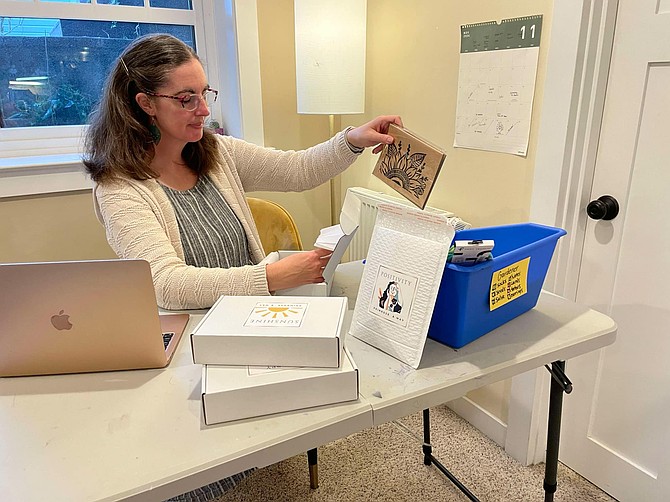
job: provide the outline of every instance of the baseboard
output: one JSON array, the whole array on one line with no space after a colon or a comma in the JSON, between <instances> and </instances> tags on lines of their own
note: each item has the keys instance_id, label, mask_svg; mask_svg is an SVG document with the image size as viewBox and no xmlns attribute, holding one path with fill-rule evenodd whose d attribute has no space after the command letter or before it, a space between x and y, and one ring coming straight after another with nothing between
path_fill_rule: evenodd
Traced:
<instances>
[{"instance_id":1,"label":"baseboard","mask_svg":"<svg viewBox=\"0 0 670 502\"><path fill-rule=\"evenodd\" d=\"M505 443L507 428L506 424L486 410L471 400L465 397L447 403L448 407L480 431L486 436L503 448L505 447Z\"/></svg>"}]
</instances>

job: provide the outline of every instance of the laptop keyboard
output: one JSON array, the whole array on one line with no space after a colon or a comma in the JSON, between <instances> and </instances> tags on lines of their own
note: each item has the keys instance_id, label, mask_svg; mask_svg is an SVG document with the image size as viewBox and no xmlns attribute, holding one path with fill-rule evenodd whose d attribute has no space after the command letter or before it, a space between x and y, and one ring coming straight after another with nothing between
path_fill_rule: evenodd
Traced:
<instances>
[{"instance_id":1,"label":"laptop keyboard","mask_svg":"<svg viewBox=\"0 0 670 502\"><path fill-rule=\"evenodd\" d=\"M166 350L171 340L175 334L174 332L166 332L162 334L164 346L164 347Z\"/></svg>"}]
</instances>

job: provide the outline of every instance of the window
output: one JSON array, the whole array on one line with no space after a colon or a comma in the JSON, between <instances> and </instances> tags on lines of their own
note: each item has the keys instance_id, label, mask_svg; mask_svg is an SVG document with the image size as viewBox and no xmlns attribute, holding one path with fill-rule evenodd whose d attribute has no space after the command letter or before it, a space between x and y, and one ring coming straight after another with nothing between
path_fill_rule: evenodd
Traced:
<instances>
[{"instance_id":1,"label":"window","mask_svg":"<svg viewBox=\"0 0 670 502\"><path fill-rule=\"evenodd\" d=\"M10 157L78 153L82 129L90 113L98 103L107 74L119 53L134 39L145 34L160 32L174 34L202 54L204 50L203 34L204 29L197 11L202 8L202 0L29 0L0 0L0 117L0 141L2 145L1 157Z\"/></svg>"},{"instance_id":2,"label":"window","mask_svg":"<svg viewBox=\"0 0 670 502\"><path fill-rule=\"evenodd\" d=\"M193 27L161 24L36 18L3 18L0 27L2 35L0 43L0 125L5 128L74 125L82 125L86 123L88 115L98 103L105 79L116 58L134 38L148 33L161 32L173 34L195 48Z\"/></svg>"},{"instance_id":3,"label":"window","mask_svg":"<svg viewBox=\"0 0 670 502\"><path fill-rule=\"evenodd\" d=\"M0 74L0 102L4 105L9 93L20 93L20 84L10 91L8 73L12 60L17 68L16 77L48 76L52 82L56 81L54 74L19 74L17 63L20 57L29 58L37 70L40 60L47 69L46 49L51 55L50 39L57 38L53 43L53 48L87 34L101 22L106 27L147 29L151 27L186 32L202 61L211 86L219 90L219 98L211 111L213 119L224 125L229 133L258 144L263 145L263 127L256 0L0 0L0 44L9 44L13 53L3 45L0 55ZM0 198L90 189L92 181L84 174L81 164L81 137L86 125L19 125L15 122L12 127L0 127ZM35 56L24 47L36 41L24 36L21 43L5 34L10 20L14 29L18 20L53 20L57 22L61 35L33 37L42 41ZM65 102L67 111L58 115L61 124L78 114L74 98L53 106L50 116ZM82 65L80 58L91 58L93 43L86 45L78 44L70 54L76 63ZM74 82L103 81L105 76L79 73ZM27 109L37 98L24 92L18 111ZM104 74L103 56L98 53L98 59L85 62L89 68L96 68ZM76 24L71 38L62 36L64 21ZM97 43L104 46L112 36L98 32ZM69 84L81 94L84 87ZM35 82L44 83L45 79L27 80L22 82ZM87 42L96 38L89 36Z\"/></svg>"}]
</instances>

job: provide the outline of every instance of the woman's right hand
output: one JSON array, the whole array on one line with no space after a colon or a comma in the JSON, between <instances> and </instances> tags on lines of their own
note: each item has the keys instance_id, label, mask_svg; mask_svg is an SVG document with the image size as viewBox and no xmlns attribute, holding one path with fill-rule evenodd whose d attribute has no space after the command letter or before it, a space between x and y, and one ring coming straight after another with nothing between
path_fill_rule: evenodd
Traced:
<instances>
[{"instance_id":1,"label":"woman's right hand","mask_svg":"<svg viewBox=\"0 0 670 502\"><path fill-rule=\"evenodd\" d=\"M266 274L269 292L300 286L306 284L324 282L323 271L333 251L317 248L313 249L315 250L294 253L276 262L266 265Z\"/></svg>"}]
</instances>

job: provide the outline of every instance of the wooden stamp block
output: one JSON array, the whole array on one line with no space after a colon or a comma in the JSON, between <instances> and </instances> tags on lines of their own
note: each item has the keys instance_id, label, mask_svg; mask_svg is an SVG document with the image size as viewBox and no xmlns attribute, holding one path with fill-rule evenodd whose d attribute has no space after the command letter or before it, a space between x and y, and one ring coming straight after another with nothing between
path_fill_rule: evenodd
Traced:
<instances>
[{"instance_id":1,"label":"wooden stamp block","mask_svg":"<svg viewBox=\"0 0 670 502\"><path fill-rule=\"evenodd\" d=\"M417 136L409 130L390 124L388 133L396 139L393 144L385 145L373 170L373 174L404 197L420 208L424 208L446 156L440 149Z\"/></svg>"}]
</instances>

